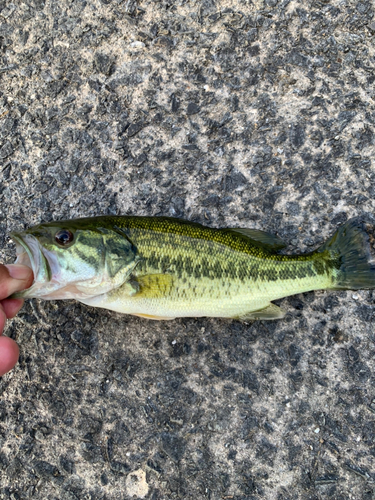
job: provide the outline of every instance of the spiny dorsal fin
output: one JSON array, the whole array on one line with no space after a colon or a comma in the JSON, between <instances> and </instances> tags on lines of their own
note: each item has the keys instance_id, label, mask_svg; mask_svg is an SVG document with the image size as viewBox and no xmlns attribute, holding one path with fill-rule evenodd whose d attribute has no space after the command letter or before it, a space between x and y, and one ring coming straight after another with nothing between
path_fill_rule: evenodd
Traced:
<instances>
[{"instance_id":1,"label":"spiny dorsal fin","mask_svg":"<svg viewBox=\"0 0 375 500\"><path fill-rule=\"evenodd\" d=\"M244 228L228 228L223 230L223 231L236 233L241 235L252 242L254 245L262 247L269 251L273 251L275 252L287 246L281 239L274 235L261 230Z\"/></svg>"}]
</instances>

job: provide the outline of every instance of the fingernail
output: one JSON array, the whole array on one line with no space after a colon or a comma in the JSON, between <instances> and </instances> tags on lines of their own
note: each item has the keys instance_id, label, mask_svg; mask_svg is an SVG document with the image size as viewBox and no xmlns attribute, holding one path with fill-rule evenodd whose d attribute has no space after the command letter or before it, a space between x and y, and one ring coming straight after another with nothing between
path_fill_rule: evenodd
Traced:
<instances>
[{"instance_id":1,"label":"fingernail","mask_svg":"<svg viewBox=\"0 0 375 500\"><path fill-rule=\"evenodd\" d=\"M7 268L10 276L11 277L18 280L22 280L26 279L30 277L31 269L25 266L21 265L16 265L12 264L14 265L6 265Z\"/></svg>"}]
</instances>

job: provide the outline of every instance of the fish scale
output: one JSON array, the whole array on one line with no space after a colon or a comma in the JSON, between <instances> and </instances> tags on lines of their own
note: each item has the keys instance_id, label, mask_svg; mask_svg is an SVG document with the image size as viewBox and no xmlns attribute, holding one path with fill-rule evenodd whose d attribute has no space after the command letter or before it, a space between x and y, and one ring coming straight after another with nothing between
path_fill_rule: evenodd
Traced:
<instances>
[{"instance_id":1,"label":"fish scale","mask_svg":"<svg viewBox=\"0 0 375 500\"><path fill-rule=\"evenodd\" d=\"M51 299L75 298L83 303L120 312L158 319L192 316L207 316L243 319L278 319L285 313L270 301L286 296L318 289L375 288L374 247L374 226L360 219L353 219L342 226L330 239L314 252L300 255L279 254L279 250L285 246L279 238L261 231L242 228L215 229L187 221L163 217L104 216L93 218L47 223L14 235L19 253L17 262L28 264L33 268L35 280L31 287L17 296Z\"/></svg>"}]
</instances>

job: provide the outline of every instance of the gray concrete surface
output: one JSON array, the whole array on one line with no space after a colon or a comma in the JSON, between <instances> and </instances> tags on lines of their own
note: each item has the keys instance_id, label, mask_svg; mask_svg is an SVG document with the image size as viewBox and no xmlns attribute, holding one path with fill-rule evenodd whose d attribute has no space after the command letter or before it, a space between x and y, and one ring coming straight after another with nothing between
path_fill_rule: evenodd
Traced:
<instances>
[{"instance_id":1,"label":"gray concrete surface","mask_svg":"<svg viewBox=\"0 0 375 500\"><path fill-rule=\"evenodd\" d=\"M9 241L9 232L43 221L111 213L178 216L217 227L255 227L274 232L290 243L287 251L311 251L349 217L375 211L374 129L375 121L375 22L373 2L344 0L241 0L161 1L139 0L0 0L0 244L2 261L14 260L14 247ZM81 306L74 302L29 302L5 332L21 344L21 360L14 372L0 379L0 499L97 500L157 499L310 500L375 499L375 375L374 292L312 292L278 302L289 311L284 321L244 323L206 319L188 319L157 323Z\"/></svg>"}]
</instances>

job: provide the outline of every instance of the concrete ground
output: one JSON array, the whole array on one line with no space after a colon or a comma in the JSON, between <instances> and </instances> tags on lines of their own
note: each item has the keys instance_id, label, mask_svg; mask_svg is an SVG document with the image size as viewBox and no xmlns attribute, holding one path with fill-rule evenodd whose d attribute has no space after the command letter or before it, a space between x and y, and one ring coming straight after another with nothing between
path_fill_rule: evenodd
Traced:
<instances>
[{"instance_id":1,"label":"concrete ground","mask_svg":"<svg viewBox=\"0 0 375 500\"><path fill-rule=\"evenodd\" d=\"M276 233L289 243L288 252L311 251L350 217L375 212L374 128L375 124L375 22L373 2L362 0L199 0L12 0L0 0L0 243L2 261L13 262L15 253L8 232L45 221L105 214L164 215L182 217L216 227L253 227ZM5 332L20 344L21 358L16 370L0 379L0 499L97 500L160 499L295 500L369 500L375 498L375 295L372 291L311 292L277 302L289 312L283 321L245 323L199 318L158 323L87 307L73 301L47 302L30 300Z\"/></svg>"}]
</instances>

